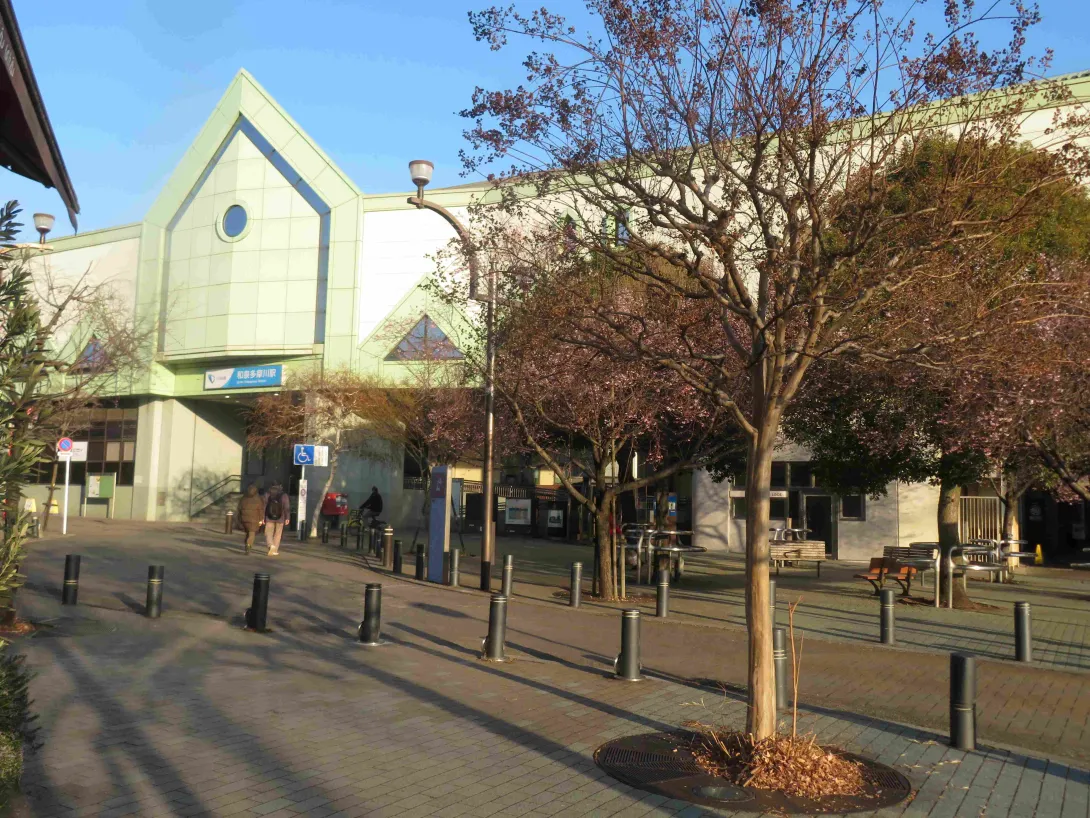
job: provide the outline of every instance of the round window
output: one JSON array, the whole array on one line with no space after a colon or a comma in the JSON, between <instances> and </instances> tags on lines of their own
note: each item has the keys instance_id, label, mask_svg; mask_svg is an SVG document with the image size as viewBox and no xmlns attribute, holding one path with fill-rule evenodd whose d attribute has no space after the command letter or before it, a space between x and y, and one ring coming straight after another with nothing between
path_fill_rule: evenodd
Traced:
<instances>
[{"instance_id":1,"label":"round window","mask_svg":"<svg viewBox=\"0 0 1090 818\"><path fill-rule=\"evenodd\" d=\"M230 206L224 214L222 224L223 231L226 236L230 238L237 238L242 234L246 227L248 219L246 211L241 205L236 204Z\"/></svg>"}]
</instances>

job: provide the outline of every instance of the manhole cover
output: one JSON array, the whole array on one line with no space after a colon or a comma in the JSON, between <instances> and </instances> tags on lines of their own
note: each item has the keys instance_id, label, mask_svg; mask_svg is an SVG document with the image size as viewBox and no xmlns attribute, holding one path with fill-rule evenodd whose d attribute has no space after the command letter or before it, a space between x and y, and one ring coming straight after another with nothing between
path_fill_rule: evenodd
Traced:
<instances>
[{"instance_id":1,"label":"manhole cover","mask_svg":"<svg viewBox=\"0 0 1090 818\"><path fill-rule=\"evenodd\" d=\"M845 813L876 810L899 803L911 793L911 785L905 777L893 769L853 754L843 753L846 757L861 763L869 791L859 796L834 796L818 799L795 797L769 791L735 786L702 771L690 750L697 738L691 731L637 735L614 740L600 747L595 754L596 763L611 776L633 787L672 798L712 807L729 805L731 809L750 812L813 813Z\"/></svg>"}]
</instances>

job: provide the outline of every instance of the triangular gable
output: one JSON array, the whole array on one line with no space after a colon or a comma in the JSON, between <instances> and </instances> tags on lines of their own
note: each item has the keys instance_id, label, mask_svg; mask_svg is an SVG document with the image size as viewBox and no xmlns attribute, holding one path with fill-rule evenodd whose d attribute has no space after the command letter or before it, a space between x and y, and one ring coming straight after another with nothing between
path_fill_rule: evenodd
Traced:
<instances>
[{"instance_id":1,"label":"triangular gable","mask_svg":"<svg viewBox=\"0 0 1090 818\"><path fill-rule=\"evenodd\" d=\"M385 360L405 362L420 361L446 361L463 359L464 355L429 315L425 313L401 339L387 355Z\"/></svg>"},{"instance_id":2,"label":"triangular gable","mask_svg":"<svg viewBox=\"0 0 1090 818\"><path fill-rule=\"evenodd\" d=\"M247 71L240 70L174 171L147 214L146 221L160 227L166 227L199 182L241 117L248 121L321 197L332 208L358 197L362 193L303 130L257 82Z\"/></svg>"},{"instance_id":3,"label":"triangular gable","mask_svg":"<svg viewBox=\"0 0 1090 818\"><path fill-rule=\"evenodd\" d=\"M475 341L475 329L466 316L432 292L431 277L426 275L406 294L359 345L360 368L371 371L396 383L406 379L406 370L413 368L414 361L390 357L405 336L417 328L425 317L463 357L445 359L454 364L464 359L464 354Z\"/></svg>"}]
</instances>

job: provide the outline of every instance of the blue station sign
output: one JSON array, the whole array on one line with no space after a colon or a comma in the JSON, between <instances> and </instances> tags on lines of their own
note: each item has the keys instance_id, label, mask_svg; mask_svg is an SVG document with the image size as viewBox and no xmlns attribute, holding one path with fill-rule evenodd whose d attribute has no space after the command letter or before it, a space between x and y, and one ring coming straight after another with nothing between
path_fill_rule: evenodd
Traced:
<instances>
[{"instance_id":1,"label":"blue station sign","mask_svg":"<svg viewBox=\"0 0 1090 818\"><path fill-rule=\"evenodd\" d=\"M205 390L222 390L281 386L283 382L283 365L277 364L226 368L206 371L203 382Z\"/></svg>"}]
</instances>

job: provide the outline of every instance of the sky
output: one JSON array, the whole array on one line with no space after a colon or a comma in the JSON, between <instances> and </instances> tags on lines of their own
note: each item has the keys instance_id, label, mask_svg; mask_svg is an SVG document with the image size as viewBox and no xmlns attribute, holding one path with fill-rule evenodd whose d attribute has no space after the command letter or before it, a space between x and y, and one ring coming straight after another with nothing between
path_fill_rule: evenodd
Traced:
<instances>
[{"instance_id":1,"label":"sky","mask_svg":"<svg viewBox=\"0 0 1090 818\"><path fill-rule=\"evenodd\" d=\"M238 70L245 67L360 188L369 194L409 190L407 161L420 157L436 162L435 186L463 183L459 158L465 121L459 116L477 86L500 89L517 86L525 77L520 62L529 46L522 44L498 53L475 41L466 13L497 0L191 0L14 0L15 10L42 95L81 206L80 232L140 221ZM1036 54L1049 47L1055 52L1052 74L1090 69L1090 3L1085 0L1039 0L1045 22L1031 33L1028 47ZM57 193L0 169L0 199L19 199L27 214L43 210L58 216L53 238L72 233ZM583 0L524 0L519 6L546 6L577 21L583 19ZM918 13L924 29L941 4L932 0Z\"/></svg>"}]
</instances>

